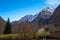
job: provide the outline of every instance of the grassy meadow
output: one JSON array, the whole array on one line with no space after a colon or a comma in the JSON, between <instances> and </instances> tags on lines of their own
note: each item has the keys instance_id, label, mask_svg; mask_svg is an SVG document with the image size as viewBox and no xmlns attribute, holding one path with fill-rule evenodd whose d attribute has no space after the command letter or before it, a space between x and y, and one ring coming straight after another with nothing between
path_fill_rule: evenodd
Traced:
<instances>
[{"instance_id":1,"label":"grassy meadow","mask_svg":"<svg viewBox=\"0 0 60 40\"><path fill-rule=\"evenodd\" d=\"M47 36L51 34L48 32L44 32L42 33L31 33L19 34L8 34L0 35L0 38L31 38L36 37L36 38L40 36Z\"/></svg>"}]
</instances>

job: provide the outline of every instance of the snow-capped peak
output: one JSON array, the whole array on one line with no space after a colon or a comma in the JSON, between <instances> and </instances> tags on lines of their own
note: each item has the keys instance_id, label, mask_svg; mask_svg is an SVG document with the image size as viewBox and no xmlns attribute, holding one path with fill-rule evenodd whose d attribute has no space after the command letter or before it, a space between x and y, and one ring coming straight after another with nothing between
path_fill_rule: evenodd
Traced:
<instances>
[{"instance_id":1,"label":"snow-capped peak","mask_svg":"<svg viewBox=\"0 0 60 40\"><path fill-rule=\"evenodd\" d=\"M32 17L29 21L31 22L32 21L39 15L43 18L46 18L44 19L51 17L52 13L53 15L54 9L53 7L48 7L44 9L40 12L34 15L33 18Z\"/></svg>"},{"instance_id":2,"label":"snow-capped peak","mask_svg":"<svg viewBox=\"0 0 60 40\"><path fill-rule=\"evenodd\" d=\"M48 7L42 10L44 11L48 11L52 13L54 12L52 11L56 10L52 7Z\"/></svg>"},{"instance_id":3,"label":"snow-capped peak","mask_svg":"<svg viewBox=\"0 0 60 40\"><path fill-rule=\"evenodd\" d=\"M52 7L48 7L42 10L40 15L41 15L42 18L46 19L47 17L47 19L51 17L55 9Z\"/></svg>"}]
</instances>

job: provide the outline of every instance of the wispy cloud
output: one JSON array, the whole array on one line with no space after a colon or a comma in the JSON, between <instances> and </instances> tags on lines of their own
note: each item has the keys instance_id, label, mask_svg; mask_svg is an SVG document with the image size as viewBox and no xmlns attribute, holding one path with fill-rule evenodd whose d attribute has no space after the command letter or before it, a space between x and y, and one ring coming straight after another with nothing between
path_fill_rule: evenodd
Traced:
<instances>
[{"instance_id":1,"label":"wispy cloud","mask_svg":"<svg viewBox=\"0 0 60 40\"><path fill-rule=\"evenodd\" d=\"M60 4L60 0L46 0L46 4L53 5L59 5Z\"/></svg>"}]
</instances>

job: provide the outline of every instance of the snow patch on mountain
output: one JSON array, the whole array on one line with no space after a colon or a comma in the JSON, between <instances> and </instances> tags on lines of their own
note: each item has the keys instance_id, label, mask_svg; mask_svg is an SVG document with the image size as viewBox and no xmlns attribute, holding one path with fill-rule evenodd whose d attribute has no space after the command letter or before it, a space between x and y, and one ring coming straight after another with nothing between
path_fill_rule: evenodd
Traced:
<instances>
[{"instance_id":1,"label":"snow patch on mountain","mask_svg":"<svg viewBox=\"0 0 60 40\"><path fill-rule=\"evenodd\" d=\"M55 9L51 7L48 7L42 10L40 16L41 14L41 17L46 19L47 17L47 19L51 17Z\"/></svg>"},{"instance_id":2,"label":"snow patch on mountain","mask_svg":"<svg viewBox=\"0 0 60 40\"><path fill-rule=\"evenodd\" d=\"M39 14L34 15L30 20L29 18L29 22L33 21Z\"/></svg>"}]
</instances>

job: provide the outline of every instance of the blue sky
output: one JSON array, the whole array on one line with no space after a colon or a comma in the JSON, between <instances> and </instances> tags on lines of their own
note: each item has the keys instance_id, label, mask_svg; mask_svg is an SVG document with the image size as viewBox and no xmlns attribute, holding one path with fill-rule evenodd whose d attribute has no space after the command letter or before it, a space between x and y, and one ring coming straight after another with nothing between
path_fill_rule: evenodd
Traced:
<instances>
[{"instance_id":1,"label":"blue sky","mask_svg":"<svg viewBox=\"0 0 60 40\"><path fill-rule=\"evenodd\" d=\"M30 15L30 14L34 15L34 14L38 13L43 9L50 6L55 7L56 7L60 4L60 0L0 0L0 15L3 19L7 20L8 16L9 17L11 21L19 20L20 18L26 15Z\"/></svg>"}]
</instances>

